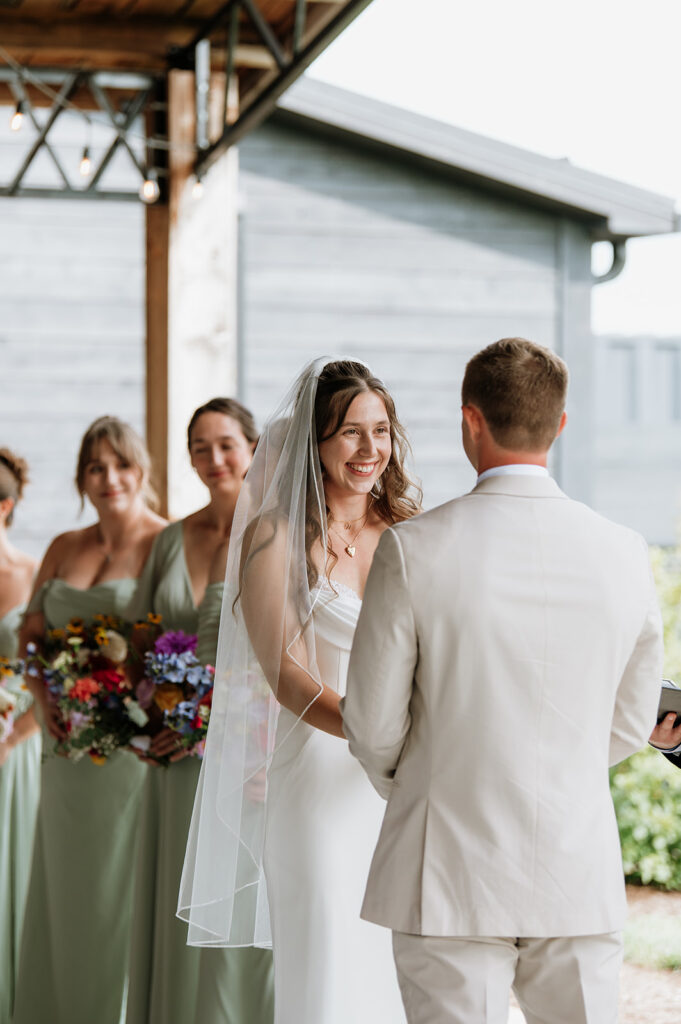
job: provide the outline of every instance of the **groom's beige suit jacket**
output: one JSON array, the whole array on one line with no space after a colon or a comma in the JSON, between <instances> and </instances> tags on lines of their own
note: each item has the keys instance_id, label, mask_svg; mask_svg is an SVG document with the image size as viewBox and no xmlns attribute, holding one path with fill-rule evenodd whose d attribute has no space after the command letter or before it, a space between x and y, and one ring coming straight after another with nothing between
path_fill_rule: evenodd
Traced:
<instances>
[{"instance_id":1,"label":"groom's beige suit jacket","mask_svg":"<svg viewBox=\"0 0 681 1024\"><path fill-rule=\"evenodd\" d=\"M388 804L369 876L362 917L398 931L433 936L552 937L610 932L623 927L625 906L620 848L607 769L644 745L654 724L662 672L661 625L644 539L568 498L549 477L508 475L487 478L468 494L384 532L370 573L355 638L343 711L349 745Z\"/></svg>"}]
</instances>

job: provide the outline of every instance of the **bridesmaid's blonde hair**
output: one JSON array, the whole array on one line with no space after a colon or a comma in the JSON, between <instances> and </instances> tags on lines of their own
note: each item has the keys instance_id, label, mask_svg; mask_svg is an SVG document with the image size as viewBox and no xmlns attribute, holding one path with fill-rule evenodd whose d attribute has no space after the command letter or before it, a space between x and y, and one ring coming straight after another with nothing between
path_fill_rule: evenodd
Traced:
<instances>
[{"instance_id":1,"label":"bridesmaid's blonde hair","mask_svg":"<svg viewBox=\"0 0 681 1024\"><path fill-rule=\"evenodd\" d=\"M95 447L105 440L120 458L139 470L141 478L142 495L149 508L158 509L159 499L150 481L151 461L148 451L143 441L131 425L113 416L102 416L94 421L85 432L80 446L75 479L77 489L81 499L81 505L84 505L85 487L84 489L86 466L92 461Z\"/></svg>"}]
</instances>

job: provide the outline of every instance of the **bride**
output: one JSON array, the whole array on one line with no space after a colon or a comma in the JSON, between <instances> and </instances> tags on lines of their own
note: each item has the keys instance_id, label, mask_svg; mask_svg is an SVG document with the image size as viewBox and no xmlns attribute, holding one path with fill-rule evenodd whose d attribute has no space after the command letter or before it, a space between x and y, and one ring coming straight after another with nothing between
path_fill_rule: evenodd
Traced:
<instances>
[{"instance_id":1,"label":"bride","mask_svg":"<svg viewBox=\"0 0 681 1024\"><path fill-rule=\"evenodd\" d=\"M274 947L275 1024L399 1024L404 1018L387 932L358 918L362 896L384 806L347 750L338 702L344 693L349 654L369 568L382 531L419 511L419 496L403 466L407 442L388 391L363 363L343 361L313 363L303 372L281 409L265 430L242 490L232 529L211 722L191 826L178 912L189 924L189 943L200 945L269 945Z\"/></svg>"}]
</instances>

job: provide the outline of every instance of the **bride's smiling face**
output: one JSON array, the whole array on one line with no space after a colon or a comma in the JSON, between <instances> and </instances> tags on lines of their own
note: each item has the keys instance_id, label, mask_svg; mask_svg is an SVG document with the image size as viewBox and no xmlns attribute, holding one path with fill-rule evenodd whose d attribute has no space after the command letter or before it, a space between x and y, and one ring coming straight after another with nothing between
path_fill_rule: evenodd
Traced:
<instances>
[{"instance_id":1,"label":"bride's smiling face","mask_svg":"<svg viewBox=\"0 0 681 1024\"><path fill-rule=\"evenodd\" d=\"M350 404L342 423L331 436L319 443L319 453L325 476L325 489L331 488L350 494L369 494L388 464L392 450L392 441L388 414L382 398L375 392L369 391L358 394Z\"/></svg>"}]
</instances>

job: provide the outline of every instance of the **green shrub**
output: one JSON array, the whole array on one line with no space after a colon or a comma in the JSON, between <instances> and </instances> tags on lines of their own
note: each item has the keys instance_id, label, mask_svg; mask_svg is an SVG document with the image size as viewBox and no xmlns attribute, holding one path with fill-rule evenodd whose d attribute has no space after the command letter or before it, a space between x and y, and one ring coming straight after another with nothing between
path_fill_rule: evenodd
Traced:
<instances>
[{"instance_id":1,"label":"green shrub","mask_svg":"<svg viewBox=\"0 0 681 1024\"><path fill-rule=\"evenodd\" d=\"M665 675L681 685L681 545L675 548L651 548L651 560L663 619L665 650Z\"/></svg>"},{"instance_id":2,"label":"green shrub","mask_svg":"<svg viewBox=\"0 0 681 1024\"><path fill-rule=\"evenodd\" d=\"M649 915L630 915L624 930L624 954L627 961L643 967L656 969L681 970L681 919L672 915Z\"/></svg>"},{"instance_id":3,"label":"green shrub","mask_svg":"<svg viewBox=\"0 0 681 1024\"><path fill-rule=\"evenodd\" d=\"M620 834L624 871L629 881L657 885L666 889L681 890L681 771L650 747L631 757L612 771L611 788Z\"/></svg>"},{"instance_id":4,"label":"green shrub","mask_svg":"<svg viewBox=\"0 0 681 1024\"><path fill-rule=\"evenodd\" d=\"M619 827L625 874L629 881L655 885L667 889L681 890L681 770L671 764L652 748L648 747L625 761L611 772L611 789ZM667 549L652 549L652 563L663 616L665 640L665 675L681 685L681 548Z\"/></svg>"}]
</instances>

